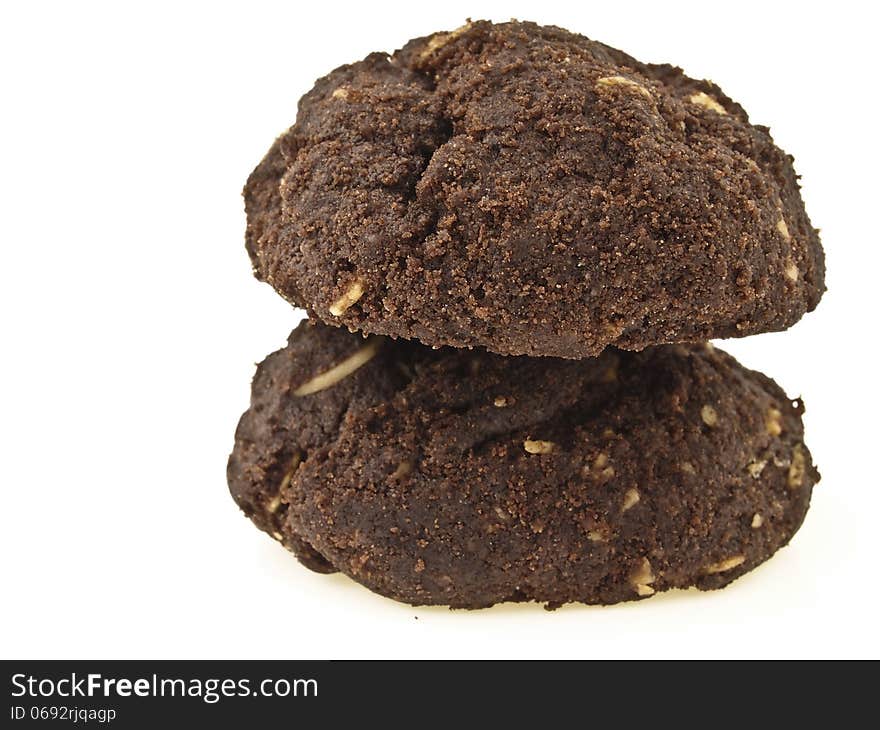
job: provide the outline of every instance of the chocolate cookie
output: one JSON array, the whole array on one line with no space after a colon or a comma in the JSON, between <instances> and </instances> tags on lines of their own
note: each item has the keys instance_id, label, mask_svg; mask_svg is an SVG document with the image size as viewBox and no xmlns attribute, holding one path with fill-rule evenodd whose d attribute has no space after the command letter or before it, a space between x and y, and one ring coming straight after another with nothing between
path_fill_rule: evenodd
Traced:
<instances>
[{"instance_id":1,"label":"chocolate cookie","mask_svg":"<svg viewBox=\"0 0 880 730\"><path fill-rule=\"evenodd\" d=\"M287 347L269 356L259 367L253 385L252 405L240 422L227 472L231 493L245 513L316 571L341 571L376 592L409 603L474 608L505 601L612 603L642 598L670 588L718 589L758 565L789 541L804 519L818 474L802 441L802 402L790 400L775 383L707 345L656 347L637 353L610 349L597 358L578 361L550 358L504 357L477 350L430 349L411 342L361 337L336 328L305 323L292 333Z\"/></svg>"},{"instance_id":2,"label":"chocolate cookie","mask_svg":"<svg viewBox=\"0 0 880 730\"><path fill-rule=\"evenodd\" d=\"M531 24L474 22L458 30L412 41L392 55L378 53L324 76L300 102L296 124L277 141L246 184L247 245L257 276L323 321L365 332L418 339L431 346L482 346L499 353L579 358L598 354L607 344L629 349L786 329L816 306L824 290L824 259L819 239L803 207L791 158L775 146L766 127L750 125L746 112L712 83L690 79L674 66L644 64L615 49L558 28Z\"/></svg>"}]
</instances>

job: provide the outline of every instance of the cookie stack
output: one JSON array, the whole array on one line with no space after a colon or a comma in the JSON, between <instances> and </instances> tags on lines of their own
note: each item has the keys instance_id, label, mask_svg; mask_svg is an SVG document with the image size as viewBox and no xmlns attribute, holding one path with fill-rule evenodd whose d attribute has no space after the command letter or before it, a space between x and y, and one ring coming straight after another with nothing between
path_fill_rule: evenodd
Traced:
<instances>
[{"instance_id":1,"label":"cookie stack","mask_svg":"<svg viewBox=\"0 0 880 730\"><path fill-rule=\"evenodd\" d=\"M248 250L257 276L310 316L256 371L251 406L239 423L228 469L230 492L245 514L316 572L342 571L371 590L408 603L477 608L504 601L611 603L640 599L670 588L720 588L764 561L789 541L804 519L818 474L803 440L802 408L765 375L744 368L706 340L786 329L816 306L824 290L824 253L803 206L791 158L775 146L766 128L751 125L744 110L711 82L691 80L674 66L644 64L615 49L558 28L515 22L496 25L483 21L410 42L392 55L377 53L322 77L300 102L296 123L273 145L245 186Z\"/></svg>"}]
</instances>

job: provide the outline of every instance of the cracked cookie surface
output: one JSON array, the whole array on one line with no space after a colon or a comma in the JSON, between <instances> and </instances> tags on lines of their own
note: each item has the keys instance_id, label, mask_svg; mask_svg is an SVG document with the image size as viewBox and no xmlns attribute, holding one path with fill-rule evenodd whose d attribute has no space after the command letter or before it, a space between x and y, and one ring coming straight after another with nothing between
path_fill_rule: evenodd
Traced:
<instances>
[{"instance_id":1,"label":"cracked cookie surface","mask_svg":"<svg viewBox=\"0 0 880 730\"><path fill-rule=\"evenodd\" d=\"M745 111L712 83L690 79L674 66L644 64L617 50L557 28L514 22L496 25L483 21L411 42L392 55L376 53L324 76L301 100L295 125L275 143L246 183L247 245L256 273L289 300L327 323L375 334L417 339L431 346L485 347L497 353L574 358L596 355L608 344L636 351L650 345L739 336L787 328L816 306L824 290L824 258L819 239L804 209L791 158L774 145L767 128L750 124Z\"/></svg>"},{"instance_id":2,"label":"cracked cookie surface","mask_svg":"<svg viewBox=\"0 0 880 730\"><path fill-rule=\"evenodd\" d=\"M262 362L254 379L251 406L240 421L227 473L232 497L255 524L291 549L307 567L323 572L341 571L374 591L407 603L477 608L504 601L612 603L643 598L671 588L718 589L761 563L789 541L804 519L818 474L803 441L801 401L791 401L771 379L740 366L733 358L706 345L656 347L637 353L610 349L597 358L576 361L551 358L503 357L480 350L431 349L411 342L360 336L326 325L303 323L291 335L288 345Z\"/></svg>"}]
</instances>

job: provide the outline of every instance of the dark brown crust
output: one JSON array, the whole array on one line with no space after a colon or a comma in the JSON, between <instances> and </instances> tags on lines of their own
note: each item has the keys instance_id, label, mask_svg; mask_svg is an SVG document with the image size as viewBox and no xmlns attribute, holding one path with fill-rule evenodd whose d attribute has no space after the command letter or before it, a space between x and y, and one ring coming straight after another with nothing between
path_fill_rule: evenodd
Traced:
<instances>
[{"instance_id":1,"label":"dark brown crust","mask_svg":"<svg viewBox=\"0 0 880 730\"><path fill-rule=\"evenodd\" d=\"M578 358L598 354L607 345L638 350L650 345L739 336L787 328L816 306L824 290L824 259L819 239L804 210L791 158L774 145L767 128L750 125L745 111L710 82L692 80L670 65L645 65L616 50L561 29L530 24L476 22L460 32L414 40L393 55L377 54L332 72L301 100L296 123L273 147L247 184L248 246L257 275L322 321L366 332L413 338L433 346L483 346L500 353ZM363 297L337 317L329 309L354 279L363 283Z\"/></svg>"},{"instance_id":2,"label":"dark brown crust","mask_svg":"<svg viewBox=\"0 0 880 730\"><path fill-rule=\"evenodd\" d=\"M803 520L817 475L803 441L800 401L792 402L774 382L708 346L664 346L635 353L610 350L598 358L579 361L496 356L479 350L432 350L408 342L384 340L371 360L330 388L302 397L293 393L304 384L373 342L328 326L303 324L291 336L288 347L270 356L258 367L250 410L242 416L228 470L231 495L258 526L282 540L307 566L323 571L338 569L378 593L409 603L474 608L505 601L535 600L554 606L568 602L613 603L676 587L720 588L759 564L788 542ZM528 453L525 441L552 442L550 453Z\"/></svg>"}]
</instances>

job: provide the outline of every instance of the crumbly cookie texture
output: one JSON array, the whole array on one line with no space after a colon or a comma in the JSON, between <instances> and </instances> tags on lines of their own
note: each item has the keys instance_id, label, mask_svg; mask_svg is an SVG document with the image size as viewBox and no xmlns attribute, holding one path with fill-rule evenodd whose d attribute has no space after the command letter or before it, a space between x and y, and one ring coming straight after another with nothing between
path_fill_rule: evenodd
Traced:
<instances>
[{"instance_id":1,"label":"crumbly cookie texture","mask_svg":"<svg viewBox=\"0 0 880 730\"><path fill-rule=\"evenodd\" d=\"M539 601L551 608L569 602L607 604L645 598L672 588L718 589L760 564L789 541L803 521L818 474L803 440L801 401L791 401L771 379L742 367L726 353L700 345L654 347L639 353L612 350L583 361L550 358L504 357L478 350L430 349L412 342L362 337L334 327L304 323L292 333L287 347L269 356L256 370L250 408L241 418L227 472L232 497L255 524L293 551L306 566L322 572L341 571L376 592L408 603L477 608L504 601Z\"/></svg>"},{"instance_id":2,"label":"crumbly cookie texture","mask_svg":"<svg viewBox=\"0 0 880 730\"><path fill-rule=\"evenodd\" d=\"M766 127L751 125L744 110L712 83L690 79L674 66L644 64L617 50L561 29L530 24L473 22L457 30L411 41L392 55L376 53L324 76L301 100L296 122L273 146L246 183L247 245L257 276L324 322L370 333L417 339L430 346L485 347L497 353L576 358L596 355L609 345L636 351L650 345L739 336L787 328L816 306L824 290L824 258L819 239L804 209L791 157L775 146Z\"/></svg>"}]
</instances>

